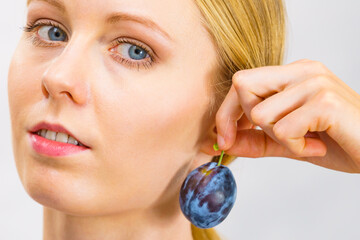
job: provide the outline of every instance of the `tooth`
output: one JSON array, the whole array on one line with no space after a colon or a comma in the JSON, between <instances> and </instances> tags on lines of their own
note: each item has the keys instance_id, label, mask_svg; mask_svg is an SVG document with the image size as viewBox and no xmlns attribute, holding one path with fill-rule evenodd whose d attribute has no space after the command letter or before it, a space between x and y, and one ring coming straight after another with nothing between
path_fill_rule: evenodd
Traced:
<instances>
[{"instance_id":1,"label":"tooth","mask_svg":"<svg viewBox=\"0 0 360 240\"><path fill-rule=\"evenodd\" d=\"M69 135L64 133L58 132L60 133L57 133L56 137L56 141L66 143L68 142L68 139Z\"/></svg>"},{"instance_id":2,"label":"tooth","mask_svg":"<svg viewBox=\"0 0 360 240\"><path fill-rule=\"evenodd\" d=\"M46 135L47 130L46 129L42 129L41 132L41 136L43 137L47 136Z\"/></svg>"},{"instance_id":3,"label":"tooth","mask_svg":"<svg viewBox=\"0 0 360 240\"><path fill-rule=\"evenodd\" d=\"M69 143L76 145L78 144L78 141L73 138L74 137L69 136L68 140L68 144Z\"/></svg>"},{"instance_id":4,"label":"tooth","mask_svg":"<svg viewBox=\"0 0 360 240\"><path fill-rule=\"evenodd\" d=\"M56 136L57 132L52 132L54 131L47 130L45 137L48 139L53 140L57 139L56 138Z\"/></svg>"}]
</instances>

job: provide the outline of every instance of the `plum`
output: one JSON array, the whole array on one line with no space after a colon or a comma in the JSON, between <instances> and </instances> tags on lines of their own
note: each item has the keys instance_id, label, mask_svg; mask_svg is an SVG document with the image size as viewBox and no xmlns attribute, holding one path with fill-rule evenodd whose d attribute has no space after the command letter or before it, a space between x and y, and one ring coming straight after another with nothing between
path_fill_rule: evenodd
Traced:
<instances>
[{"instance_id":1,"label":"plum","mask_svg":"<svg viewBox=\"0 0 360 240\"><path fill-rule=\"evenodd\" d=\"M179 199L181 209L186 218L194 225L200 228L211 228L219 224L227 217L235 202L237 190L236 182L230 168L220 164L224 152L222 152L219 163L211 162L204 164L190 172L184 181L181 187ZM217 146L215 143L214 150Z\"/></svg>"}]
</instances>

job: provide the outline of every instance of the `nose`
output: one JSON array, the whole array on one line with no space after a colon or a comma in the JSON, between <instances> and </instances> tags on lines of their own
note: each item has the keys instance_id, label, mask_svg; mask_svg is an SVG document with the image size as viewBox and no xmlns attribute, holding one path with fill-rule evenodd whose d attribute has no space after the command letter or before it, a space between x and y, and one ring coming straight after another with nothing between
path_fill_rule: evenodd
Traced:
<instances>
[{"instance_id":1,"label":"nose","mask_svg":"<svg viewBox=\"0 0 360 240\"><path fill-rule=\"evenodd\" d=\"M41 88L43 93L46 98L59 102L64 101L69 101L82 106L88 102L90 94L90 86L89 77L91 67L89 67L90 61L88 45L83 43L80 38L73 38L67 44L59 55L54 58L42 76L41 83Z\"/></svg>"}]
</instances>

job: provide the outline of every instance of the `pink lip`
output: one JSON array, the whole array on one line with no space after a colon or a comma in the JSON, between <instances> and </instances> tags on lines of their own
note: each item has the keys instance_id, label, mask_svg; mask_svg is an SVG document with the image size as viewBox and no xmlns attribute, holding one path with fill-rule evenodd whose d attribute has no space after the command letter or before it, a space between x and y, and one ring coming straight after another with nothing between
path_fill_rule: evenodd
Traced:
<instances>
[{"instance_id":1,"label":"pink lip","mask_svg":"<svg viewBox=\"0 0 360 240\"><path fill-rule=\"evenodd\" d=\"M59 124L51 124L47 122L40 122L34 126L29 130L31 133L35 133L39 130L44 129L50 130L56 132L62 132L67 134L71 136L86 147L90 148L88 146L82 142L76 137L68 130L66 128Z\"/></svg>"},{"instance_id":2,"label":"pink lip","mask_svg":"<svg viewBox=\"0 0 360 240\"><path fill-rule=\"evenodd\" d=\"M51 124L47 122L41 122L33 126L29 131L29 135L31 144L34 149L39 153L44 154L50 156L63 156L71 154L90 149L90 147L80 141L69 131L64 127L58 124ZM56 132L62 132L67 134L71 136L79 142L85 146L79 146L72 144L59 142L47 139L41 136L37 135L37 131L42 130L40 129L45 129L50 130Z\"/></svg>"},{"instance_id":3,"label":"pink lip","mask_svg":"<svg viewBox=\"0 0 360 240\"><path fill-rule=\"evenodd\" d=\"M89 149L88 147L74 145L72 144L59 142L47 139L34 133L29 133L30 139L31 144L35 151L39 152L38 153L50 156L63 156L72 154L83 151Z\"/></svg>"}]
</instances>

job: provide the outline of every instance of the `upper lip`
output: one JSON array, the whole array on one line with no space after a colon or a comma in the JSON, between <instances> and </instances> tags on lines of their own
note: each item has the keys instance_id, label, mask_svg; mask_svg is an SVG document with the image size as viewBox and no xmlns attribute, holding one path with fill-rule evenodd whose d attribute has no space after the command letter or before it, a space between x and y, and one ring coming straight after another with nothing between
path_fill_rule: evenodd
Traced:
<instances>
[{"instance_id":1,"label":"upper lip","mask_svg":"<svg viewBox=\"0 0 360 240\"><path fill-rule=\"evenodd\" d=\"M30 130L30 132L35 133L40 130L43 129L45 129L56 132L60 132L65 133L69 135L82 144L86 147L91 148L77 138L76 136L64 127L63 126L59 124L42 121L33 126Z\"/></svg>"}]
</instances>

